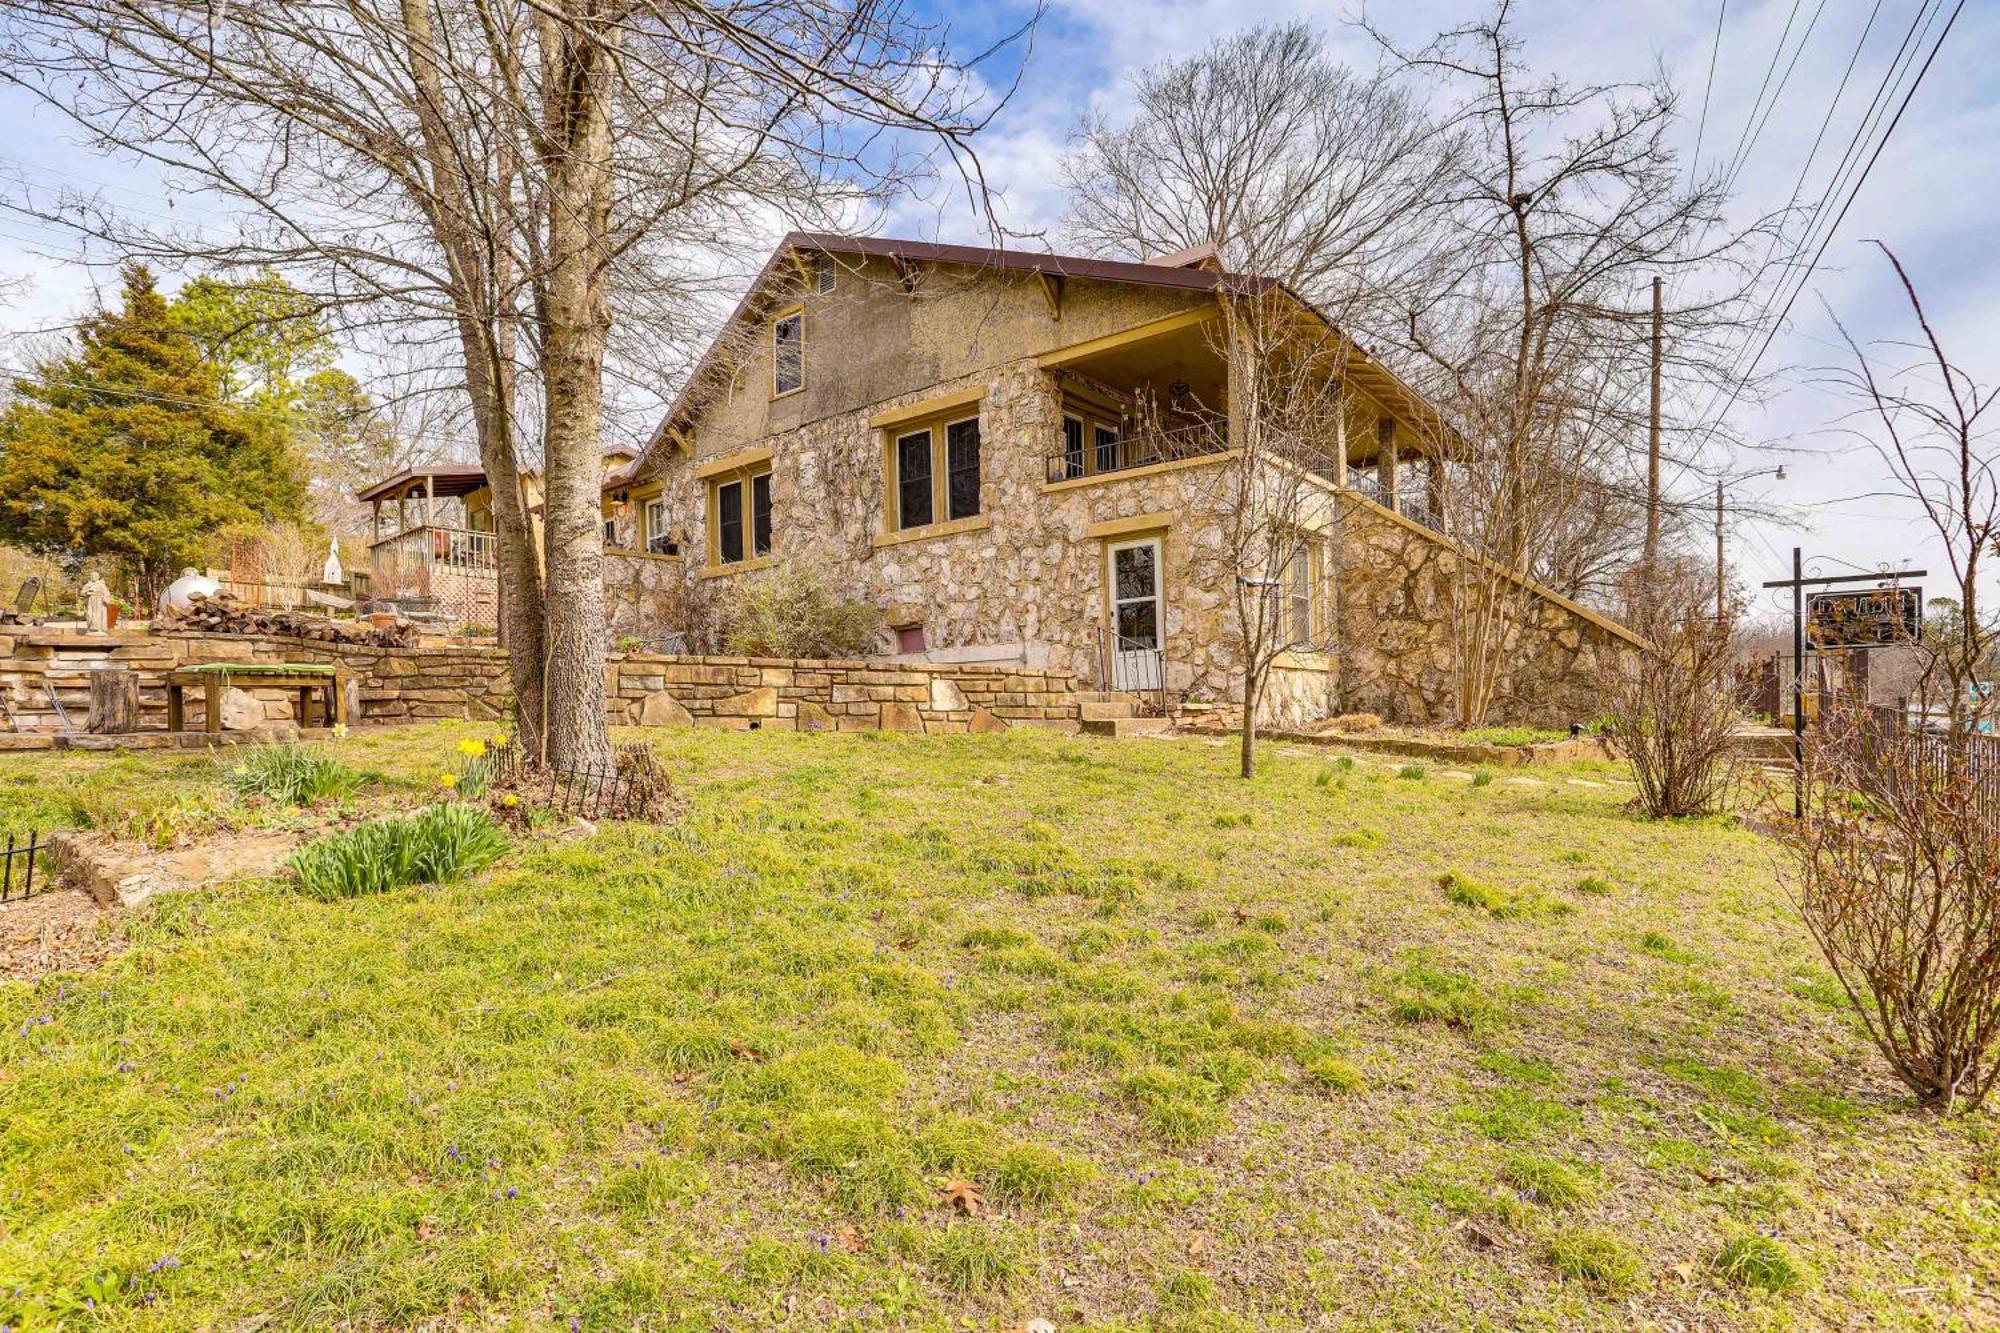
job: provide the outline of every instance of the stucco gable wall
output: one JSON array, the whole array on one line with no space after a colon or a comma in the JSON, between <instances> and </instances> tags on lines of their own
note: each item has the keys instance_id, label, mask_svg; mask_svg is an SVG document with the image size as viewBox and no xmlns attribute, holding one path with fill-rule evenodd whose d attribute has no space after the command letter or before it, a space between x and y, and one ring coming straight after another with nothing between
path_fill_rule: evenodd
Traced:
<instances>
[{"instance_id":1,"label":"stucco gable wall","mask_svg":"<svg viewBox=\"0 0 2000 1333\"><path fill-rule=\"evenodd\" d=\"M805 387L794 394L772 398L770 317L760 316L736 345L742 357L733 377L709 394L694 415L691 434L697 459L724 456L829 417L937 392L971 375L1214 303L1207 293L1076 280L1065 283L1060 320L1052 317L1039 282L1032 274L942 266L923 266L913 293L905 291L895 268L886 259L848 260L841 264L833 293L774 300L772 311L803 305L806 319Z\"/></svg>"}]
</instances>

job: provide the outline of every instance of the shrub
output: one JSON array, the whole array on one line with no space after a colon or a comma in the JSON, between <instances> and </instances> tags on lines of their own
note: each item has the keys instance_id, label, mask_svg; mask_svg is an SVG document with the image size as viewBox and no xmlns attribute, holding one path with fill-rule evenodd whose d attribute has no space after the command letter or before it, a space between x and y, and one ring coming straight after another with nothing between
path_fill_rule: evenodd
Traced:
<instances>
[{"instance_id":1,"label":"shrub","mask_svg":"<svg viewBox=\"0 0 2000 1333\"><path fill-rule=\"evenodd\" d=\"M222 781L239 797L261 796L286 806L306 806L320 800L350 795L363 781L360 773L322 750L297 744L258 745L238 752L233 761L223 760Z\"/></svg>"},{"instance_id":2,"label":"shrub","mask_svg":"<svg viewBox=\"0 0 2000 1333\"><path fill-rule=\"evenodd\" d=\"M462 805L436 805L409 817L371 821L316 841L294 852L289 864L299 892L322 901L350 898L413 884L449 882L484 869L506 851L509 844L484 810Z\"/></svg>"},{"instance_id":3,"label":"shrub","mask_svg":"<svg viewBox=\"0 0 2000 1333\"><path fill-rule=\"evenodd\" d=\"M720 641L725 651L733 655L784 658L836 658L857 656L871 649L881 626L880 612L867 604L841 600L823 573L803 565L784 565L750 579L736 580L719 607Z\"/></svg>"},{"instance_id":4,"label":"shrub","mask_svg":"<svg viewBox=\"0 0 2000 1333\"><path fill-rule=\"evenodd\" d=\"M1781 1243L1760 1234L1746 1233L1729 1240L1717 1257L1716 1268L1726 1279L1738 1284L1772 1292L1783 1292L1799 1286L1804 1274Z\"/></svg>"},{"instance_id":5,"label":"shrub","mask_svg":"<svg viewBox=\"0 0 2000 1333\"><path fill-rule=\"evenodd\" d=\"M1637 806L1653 819L1705 815L1728 808L1741 769L1731 745L1739 714L1732 688L1732 619L1718 619L1707 606L1708 575L1689 566L1662 566L1630 592L1624 622L1651 644L1651 649L1616 655L1602 685L1619 742L1638 787Z\"/></svg>"},{"instance_id":6,"label":"shrub","mask_svg":"<svg viewBox=\"0 0 2000 1333\"><path fill-rule=\"evenodd\" d=\"M1787 887L1840 985L1893 1071L1926 1107L1947 1112L1977 1109L2000 1079L2000 822L1992 819L1970 745L1909 732L1900 716L1884 721L1863 705L1828 705L1808 737L1802 795L1806 817L1782 820L1776 831L1793 861Z\"/></svg>"}]
</instances>

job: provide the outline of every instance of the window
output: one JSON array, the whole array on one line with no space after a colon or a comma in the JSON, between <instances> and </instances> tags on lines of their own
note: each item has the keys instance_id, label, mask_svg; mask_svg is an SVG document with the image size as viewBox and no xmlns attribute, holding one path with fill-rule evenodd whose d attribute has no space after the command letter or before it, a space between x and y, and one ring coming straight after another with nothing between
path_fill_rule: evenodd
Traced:
<instances>
[{"instance_id":1,"label":"window","mask_svg":"<svg viewBox=\"0 0 2000 1333\"><path fill-rule=\"evenodd\" d=\"M793 311L776 319L773 324L773 396L781 396L803 388L804 354L803 311Z\"/></svg>"},{"instance_id":2,"label":"window","mask_svg":"<svg viewBox=\"0 0 2000 1333\"><path fill-rule=\"evenodd\" d=\"M742 481L729 481L716 487L717 521L717 548L718 564L740 563L744 559L742 497L743 487Z\"/></svg>"},{"instance_id":3,"label":"window","mask_svg":"<svg viewBox=\"0 0 2000 1333\"><path fill-rule=\"evenodd\" d=\"M770 554L772 542L771 474L767 471L751 477L752 541L752 551L755 556L762 557Z\"/></svg>"},{"instance_id":4,"label":"window","mask_svg":"<svg viewBox=\"0 0 2000 1333\"><path fill-rule=\"evenodd\" d=\"M1085 424L1081 419L1066 415L1063 419L1064 450L1063 459L1063 479L1075 479L1085 475L1085 457L1084 450Z\"/></svg>"},{"instance_id":5,"label":"window","mask_svg":"<svg viewBox=\"0 0 2000 1333\"><path fill-rule=\"evenodd\" d=\"M642 529L643 549L650 554L678 554L670 538L664 498L647 499L643 507L643 525Z\"/></svg>"},{"instance_id":6,"label":"window","mask_svg":"<svg viewBox=\"0 0 2000 1333\"><path fill-rule=\"evenodd\" d=\"M977 417L950 424L946 429L947 473L947 517L954 520L978 515L981 507L980 430Z\"/></svg>"},{"instance_id":7,"label":"window","mask_svg":"<svg viewBox=\"0 0 2000 1333\"><path fill-rule=\"evenodd\" d=\"M1318 557L1317 545L1306 541L1295 551L1289 563L1285 582L1286 610L1286 627L1291 647L1310 647L1317 639L1314 609L1314 567Z\"/></svg>"},{"instance_id":8,"label":"window","mask_svg":"<svg viewBox=\"0 0 2000 1333\"><path fill-rule=\"evenodd\" d=\"M773 553L774 513L772 469L767 452L741 461L727 460L709 474L707 563L710 568L764 559ZM678 554L677 544L668 542L664 554Z\"/></svg>"},{"instance_id":9,"label":"window","mask_svg":"<svg viewBox=\"0 0 2000 1333\"><path fill-rule=\"evenodd\" d=\"M823 295L835 291L837 276L837 266L832 256L824 253L814 255L812 266L815 293Z\"/></svg>"},{"instance_id":10,"label":"window","mask_svg":"<svg viewBox=\"0 0 2000 1333\"><path fill-rule=\"evenodd\" d=\"M617 544L617 532L615 518L605 518L602 524L602 543L607 548L615 548Z\"/></svg>"},{"instance_id":11,"label":"window","mask_svg":"<svg viewBox=\"0 0 2000 1333\"><path fill-rule=\"evenodd\" d=\"M923 528L934 523L975 518L982 513L982 456L980 423L977 415L901 431L894 437L888 458L890 473L888 484L894 507L887 525L890 532Z\"/></svg>"},{"instance_id":12,"label":"window","mask_svg":"<svg viewBox=\"0 0 2000 1333\"><path fill-rule=\"evenodd\" d=\"M899 437L896 446L897 528L904 529L929 525L934 517L932 486L932 431L928 429Z\"/></svg>"},{"instance_id":13,"label":"window","mask_svg":"<svg viewBox=\"0 0 2000 1333\"><path fill-rule=\"evenodd\" d=\"M1094 442L1096 458L1096 468L1099 473L1114 471L1118 466L1118 451L1119 435L1116 429L1101 425L1094 427Z\"/></svg>"}]
</instances>

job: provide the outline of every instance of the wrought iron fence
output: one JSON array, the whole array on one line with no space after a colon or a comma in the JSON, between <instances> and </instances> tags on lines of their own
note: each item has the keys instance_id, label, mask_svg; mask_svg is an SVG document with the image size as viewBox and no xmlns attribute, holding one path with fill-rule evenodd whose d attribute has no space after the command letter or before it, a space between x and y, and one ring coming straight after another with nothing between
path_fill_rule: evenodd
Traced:
<instances>
[{"instance_id":1,"label":"wrought iron fence","mask_svg":"<svg viewBox=\"0 0 2000 1333\"><path fill-rule=\"evenodd\" d=\"M1401 490L1392 498L1377 476L1363 472L1349 472L1349 484L1351 488L1373 502L1441 534L1447 533L1443 517L1424 500Z\"/></svg>"},{"instance_id":2,"label":"wrought iron fence","mask_svg":"<svg viewBox=\"0 0 2000 1333\"><path fill-rule=\"evenodd\" d=\"M642 745L622 747L609 762L575 768L531 765L519 744L501 750L493 783L519 792L524 799L564 814L589 819L637 817L648 813L647 807L667 782L649 748Z\"/></svg>"},{"instance_id":3,"label":"wrought iron fence","mask_svg":"<svg viewBox=\"0 0 2000 1333\"><path fill-rule=\"evenodd\" d=\"M1217 454L1227 451L1226 432L1218 425L1197 424L1160 431L1148 431L1101 443L1080 437L1074 448L1066 440L1064 446L1047 457L1046 481L1052 483L1120 472L1149 465Z\"/></svg>"},{"instance_id":4,"label":"wrought iron fence","mask_svg":"<svg viewBox=\"0 0 2000 1333\"><path fill-rule=\"evenodd\" d=\"M37 864L48 847L41 839L39 830L30 830L25 843L19 842L20 834L12 833L7 834L4 852L0 852L0 861L4 861L4 868L0 868L0 902L24 899L40 891L47 891L49 884L48 876L44 874L38 891L36 879ZM17 859L25 864L21 870L16 869Z\"/></svg>"},{"instance_id":5,"label":"wrought iron fence","mask_svg":"<svg viewBox=\"0 0 2000 1333\"><path fill-rule=\"evenodd\" d=\"M1108 626L1098 626L1097 673L1101 689L1135 694L1148 699L1160 716L1171 716L1167 692L1164 650L1160 646L1121 636Z\"/></svg>"},{"instance_id":6,"label":"wrought iron fence","mask_svg":"<svg viewBox=\"0 0 2000 1333\"><path fill-rule=\"evenodd\" d=\"M1891 803L1915 795L1926 799L1964 800L1981 820L1990 825L2000 824L2000 737L1979 732L1954 737L1925 716L1897 706L1866 704L1836 695L1816 712L1812 744L1833 761L1840 782L1865 796Z\"/></svg>"}]
</instances>

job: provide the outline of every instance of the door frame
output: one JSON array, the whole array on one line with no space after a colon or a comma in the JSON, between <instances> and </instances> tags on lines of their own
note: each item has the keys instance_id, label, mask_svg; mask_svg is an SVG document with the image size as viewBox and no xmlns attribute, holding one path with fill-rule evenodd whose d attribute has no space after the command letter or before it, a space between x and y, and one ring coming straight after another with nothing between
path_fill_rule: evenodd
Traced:
<instances>
[{"instance_id":1,"label":"door frame","mask_svg":"<svg viewBox=\"0 0 2000 1333\"><path fill-rule=\"evenodd\" d=\"M1106 623L1110 632L1111 680L1108 684L1113 689L1158 690L1163 682L1151 676L1164 676L1165 600L1165 532L1152 532L1105 540L1104 561L1106 601ZM1156 654L1151 670L1144 677L1134 678L1127 674L1137 663L1123 663L1126 654L1118 637L1118 609L1120 602L1135 603L1142 598L1121 599L1118 595L1116 576L1116 556L1118 552L1143 546L1153 547L1154 586L1151 597L1154 607L1155 644L1149 650L1133 650L1134 655L1146 651Z\"/></svg>"}]
</instances>

